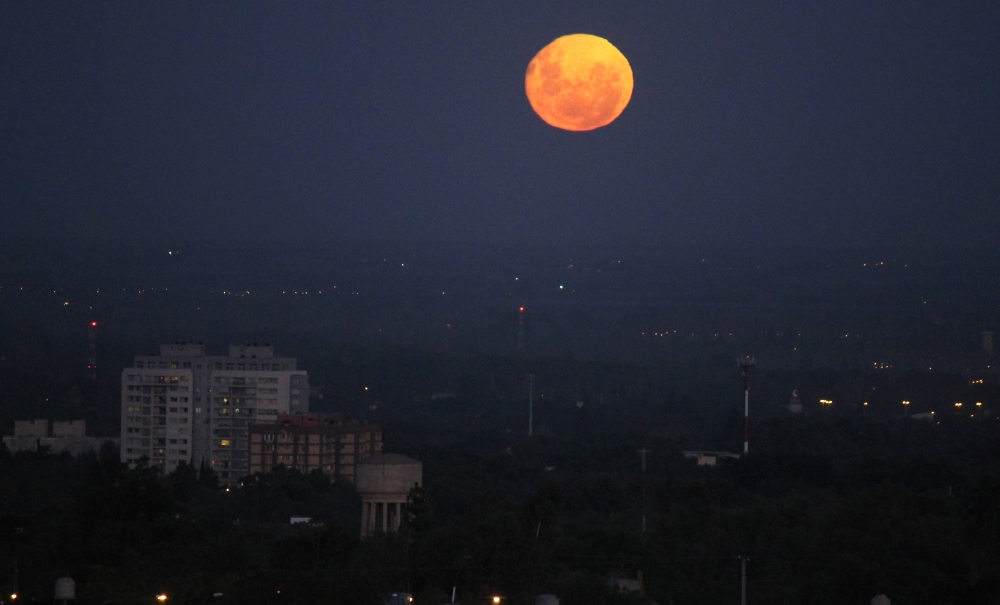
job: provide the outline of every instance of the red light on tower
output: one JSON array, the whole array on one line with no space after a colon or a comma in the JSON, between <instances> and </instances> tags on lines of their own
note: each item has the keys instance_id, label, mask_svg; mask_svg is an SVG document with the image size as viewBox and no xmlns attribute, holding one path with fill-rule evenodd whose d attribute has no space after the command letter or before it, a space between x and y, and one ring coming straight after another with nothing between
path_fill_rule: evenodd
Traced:
<instances>
[{"instance_id":1,"label":"red light on tower","mask_svg":"<svg viewBox=\"0 0 1000 605\"><path fill-rule=\"evenodd\" d=\"M96 358L96 333L97 321L91 321L89 325L89 354L87 367L90 378L92 381L96 380L97 361Z\"/></svg>"},{"instance_id":2,"label":"red light on tower","mask_svg":"<svg viewBox=\"0 0 1000 605\"><path fill-rule=\"evenodd\" d=\"M518 335L517 348L519 352L523 354L525 348L524 337L524 308L522 305L519 309L518 319L519 323L518 328Z\"/></svg>"}]
</instances>

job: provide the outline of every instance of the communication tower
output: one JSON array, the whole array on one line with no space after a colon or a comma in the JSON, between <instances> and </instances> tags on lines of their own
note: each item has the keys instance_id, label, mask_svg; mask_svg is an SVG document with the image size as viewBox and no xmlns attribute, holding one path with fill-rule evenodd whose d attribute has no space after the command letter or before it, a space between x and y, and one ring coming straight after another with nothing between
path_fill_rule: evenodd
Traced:
<instances>
[{"instance_id":1,"label":"communication tower","mask_svg":"<svg viewBox=\"0 0 1000 605\"><path fill-rule=\"evenodd\" d=\"M533 387L535 376L531 373L528 374L529 392L529 408L528 431L528 436L531 437L533 436Z\"/></svg>"},{"instance_id":2,"label":"communication tower","mask_svg":"<svg viewBox=\"0 0 1000 605\"><path fill-rule=\"evenodd\" d=\"M748 454L749 428L749 395L750 373L755 366L755 362L753 357L748 355L741 359L739 364L743 374L744 390L744 443L743 454L745 458Z\"/></svg>"},{"instance_id":3,"label":"communication tower","mask_svg":"<svg viewBox=\"0 0 1000 605\"><path fill-rule=\"evenodd\" d=\"M88 367L89 376L92 381L96 380L97 363L96 354L96 334L97 322L92 320L89 324L89 346Z\"/></svg>"},{"instance_id":4,"label":"communication tower","mask_svg":"<svg viewBox=\"0 0 1000 605\"><path fill-rule=\"evenodd\" d=\"M523 306L519 308L519 322L518 337L517 346L518 352L523 354L525 348L524 325L524 314L525 310Z\"/></svg>"}]
</instances>

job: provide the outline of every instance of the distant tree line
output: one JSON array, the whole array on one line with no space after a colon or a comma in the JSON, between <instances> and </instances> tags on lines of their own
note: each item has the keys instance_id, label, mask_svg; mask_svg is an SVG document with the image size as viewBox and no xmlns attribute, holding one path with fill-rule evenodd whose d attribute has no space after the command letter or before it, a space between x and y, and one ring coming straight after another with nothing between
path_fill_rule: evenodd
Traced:
<instances>
[{"instance_id":1,"label":"distant tree line","mask_svg":"<svg viewBox=\"0 0 1000 605\"><path fill-rule=\"evenodd\" d=\"M424 460L426 488L412 492L403 528L397 533L359 540L359 500L350 484L285 469L247 478L239 489L221 490L211 471L184 466L166 477L146 465L128 469L108 447L98 456L78 458L40 454L0 454L0 583L26 600L49 600L55 578L68 574L77 581L79 604L131 599L142 602L163 591L178 602L289 603L377 603L387 592L410 591L418 604L446 604L454 587L460 604L477 604L496 594L510 603L532 603L535 594L556 593L564 604L619 603L703 604L738 601L740 556L749 557L748 603L866 603L876 594L888 594L894 603L997 603L1000 598L1000 489L998 423L952 419L939 425L899 418L777 418L758 423L754 453L746 460L726 460L709 469L680 457L677 437L658 435L655 427L528 438L498 430L452 435L425 425L429 418L414 414L411 423L387 427L393 449ZM641 571L645 596L615 592L608 584L609 578L637 578ZM292 515L311 516L317 525L289 525ZM637 449L652 449L643 478ZM643 535L640 516L644 508L651 522Z\"/></svg>"}]
</instances>

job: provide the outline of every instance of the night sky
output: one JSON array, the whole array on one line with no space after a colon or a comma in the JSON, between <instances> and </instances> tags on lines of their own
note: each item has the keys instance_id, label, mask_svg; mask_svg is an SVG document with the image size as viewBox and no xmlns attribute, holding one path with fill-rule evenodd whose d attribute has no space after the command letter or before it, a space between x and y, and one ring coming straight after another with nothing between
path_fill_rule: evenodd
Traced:
<instances>
[{"instance_id":1,"label":"night sky","mask_svg":"<svg viewBox=\"0 0 1000 605\"><path fill-rule=\"evenodd\" d=\"M847 0L815 2L406 2L39 2L24 0L0 4L0 236L115 240L333 243L339 241L478 241L515 244L815 245L993 246L1000 228L1000 2L879 2ZM580 32L606 37L629 58L636 88L622 116L608 127L586 133L562 132L543 123L532 111L524 93L524 70L535 53L557 36Z\"/></svg>"}]
</instances>

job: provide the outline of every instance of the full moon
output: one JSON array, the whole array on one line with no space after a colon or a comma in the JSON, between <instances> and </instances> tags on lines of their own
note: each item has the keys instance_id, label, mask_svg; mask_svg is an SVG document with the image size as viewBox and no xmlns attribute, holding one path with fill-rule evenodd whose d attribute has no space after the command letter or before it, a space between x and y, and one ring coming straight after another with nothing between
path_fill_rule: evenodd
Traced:
<instances>
[{"instance_id":1,"label":"full moon","mask_svg":"<svg viewBox=\"0 0 1000 605\"><path fill-rule=\"evenodd\" d=\"M542 120L555 127L572 131L589 131L609 124L620 115L629 102L633 88L633 75L630 65L622 53L606 39L586 34L573 34L558 38L539 51L528 65L525 80L526 93L532 107Z\"/></svg>"}]
</instances>

